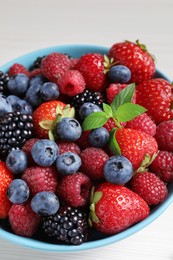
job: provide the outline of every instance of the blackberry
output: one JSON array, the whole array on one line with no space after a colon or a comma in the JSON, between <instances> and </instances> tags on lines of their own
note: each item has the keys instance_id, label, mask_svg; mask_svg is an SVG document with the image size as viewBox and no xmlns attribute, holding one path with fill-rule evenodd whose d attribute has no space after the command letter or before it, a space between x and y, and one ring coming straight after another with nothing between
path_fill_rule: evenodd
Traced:
<instances>
[{"instance_id":1,"label":"blackberry","mask_svg":"<svg viewBox=\"0 0 173 260\"><path fill-rule=\"evenodd\" d=\"M41 63L43 59L45 56L41 56L43 57L37 57L35 61L33 63L30 68L30 72L31 71L35 69L37 69L41 67Z\"/></svg>"},{"instance_id":2,"label":"blackberry","mask_svg":"<svg viewBox=\"0 0 173 260\"><path fill-rule=\"evenodd\" d=\"M86 213L84 213L80 210L75 208L64 206L55 214L47 217L43 217L43 220L42 227L45 233L50 237L56 238L57 241L60 241L68 244L79 245L83 243L87 240L88 236L88 226L87 222Z\"/></svg>"},{"instance_id":3,"label":"blackberry","mask_svg":"<svg viewBox=\"0 0 173 260\"><path fill-rule=\"evenodd\" d=\"M1 91L4 95L7 91L7 84L9 80L9 75L8 74L1 71L0 72L0 93Z\"/></svg>"},{"instance_id":4,"label":"blackberry","mask_svg":"<svg viewBox=\"0 0 173 260\"><path fill-rule=\"evenodd\" d=\"M14 149L18 149L23 146L23 145L26 141L32 137L33 124L32 121L32 116L28 114L21 114L20 112L16 111L14 112L6 113L4 116L0 117L0 153L2 156L6 156L10 151Z\"/></svg>"},{"instance_id":5,"label":"blackberry","mask_svg":"<svg viewBox=\"0 0 173 260\"><path fill-rule=\"evenodd\" d=\"M87 102L90 102L95 104L102 108L102 103L103 103L105 98L103 94L99 92L94 92L87 89L85 89L82 93L75 96L73 98L71 102L71 105L77 109L75 110L79 110L80 106Z\"/></svg>"}]
</instances>

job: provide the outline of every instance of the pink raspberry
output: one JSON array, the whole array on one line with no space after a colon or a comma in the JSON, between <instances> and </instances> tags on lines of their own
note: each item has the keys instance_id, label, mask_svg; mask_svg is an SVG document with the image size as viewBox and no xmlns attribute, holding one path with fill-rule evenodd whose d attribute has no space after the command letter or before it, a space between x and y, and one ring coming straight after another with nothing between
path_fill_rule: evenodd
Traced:
<instances>
[{"instance_id":1,"label":"pink raspberry","mask_svg":"<svg viewBox=\"0 0 173 260\"><path fill-rule=\"evenodd\" d=\"M109 159L109 157L105 151L104 151L100 148L89 147L84 150L80 154L82 162L81 171L88 175L91 179L95 180L99 180L103 178L104 178L104 174L103 170L105 162Z\"/></svg>"},{"instance_id":2,"label":"pink raspberry","mask_svg":"<svg viewBox=\"0 0 173 260\"><path fill-rule=\"evenodd\" d=\"M158 145L159 149L167 151L172 151L173 153L173 121L169 120L170 121L165 121L161 123L157 126L156 131L155 138L158 143Z\"/></svg>"},{"instance_id":3,"label":"pink raspberry","mask_svg":"<svg viewBox=\"0 0 173 260\"><path fill-rule=\"evenodd\" d=\"M38 75L42 75L42 72L40 68L37 68L31 71L30 72L30 78L32 78Z\"/></svg>"},{"instance_id":4,"label":"pink raspberry","mask_svg":"<svg viewBox=\"0 0 173 260\"><path fill-rule=\"evenodd\" d=\"M91 146L91 144L89 142L89 135L90 131L88 130L84 131L83 131L79 139L76 140L76 143L82 150L86 148Z\"/></svg>"},{"instance_id":5,"label":"pink raspberry","mask_svg":"<svg viewBox=\"0 0 173 260\"><path fill-rule=\"evenodd\" d=\"M150 117L145 113L144 113L140 115L130 121L126 123L126 127L129 128L130 128L142 131L152 136L154 136L156 132L156 125Z\"/></svg>"},{"instance_id":6,"label":"pink raspberry","mask_svg":"<svg viewBox=\"0 0 173 260\"><path fill-rule=\"evenodd\" d=\"M89 201L90 192L92 185L90 178L81 172L78 172L71 175L67 175L63 177L57 189L57 194L60 199L61 200L68 205L74 207L81 207L86 206Z\"/></svg>"},{"instance_id":7,"label":"pink raspberry","mask_svg":"<svg viewBox=\"0 0 173 260\"><path fill-rule=\"evenodd\" d=\"M14 63L9 69L8 74L11 76L15 76L13 75L19 74L21 73L26 75L30 77L30 73L23 65L18 63Z\"/></svg>"},{"instance_id":8,"label":"pink raspberry","mask_svg":"<svg viewBox=\"0 0 173 260\"><path fill-rule=\"evenodd\" d=\"M160 177L161 180L165 182L172 182L173 180L173 154L172 152L164 151L159 151L159 152L157 156L153 162L151 163L150 168L152 172L153 172Z\"/></svg>"},{"instance_id":9,"label":"pink raspberry","mask_svg":"<svg viewBox=\"0 0 173 260\"><path fill-rule=\"evenodd\" d=\"M22 176L22 178L28 185L30 189L31 194L34 195L39 192L46 191L48 191L55 192L57 187L58 181L58 175L57 171L54 167L50 166L50 167L32 166L34 167L27 168L24 172Z\"/></svg>"},{"instance_id":10,"label":"pink raspberry","mask_svg":"<svg viewBox=\"0 0 173 260\"><path fill-rule=\"evenodd\" d=\"M60 93L65 94L69 96L74 96L83 92L86 84L84 79L81 73L77 70L69 70L58 80L58 84L60 92Z\"/></svg>"},{"instance_id":11,"label":"pink raspberry","mask_svg":"<svg viewBox=\"0 0 173 260\"><path fill-rule=\"evenodd\" d=\"M80 155L81 149L80 151L80 147L76 144L72 142L60 142L62 143L58 143L59 152L60 156L62 153L69 152L69 151L74 153L78 155Z\"/></svg>"},{"instance_id":12,"label":"pink raspberry","mask_svg":"<svg viewBox=\"0 0 173 260\"><path fill-rule=\"evenodd\" d=\"M33 159L31 153L31 149L34 144L40 139L37 138L32 138L30 139L23 145L22 150L27 154L28 160L29 165L34 165L36 164Z\"/></svg>"},{"instance_id":13,"label":"pink raspberry","mask_svg":"<svg viewBox=\"0 0 173 260\"><path fill-rule=\"evenodd\" d=\"M105 124L102 126L105 128L110 132L112 129L117 127L117 126L113 119L111 118L109 118ZM126 126L126 122L122 122L121 124L124 128Z\"/></svg>"},{"instance_id":14,"label":"pink raspberry","mask_svg":"<svg viewBox=\"0 0 173 260\"><path fill-rule=\"evenodd\" d=\"M66 55L61 53L57 53L56 52L48 54L45 58L43 58L41 65L41 71L44 76L51 81L57 83L57 82L66 71L69 70L71 63L71 59Z\"/></svg>"},{"instance_id":15,"label":"pink raspberry","mask_svg":"<svg viewBox=\"0 0 173 260\"><path fill-rule=\"evenodd\" d=\"M29 203L25 205L21 204L22 205L13 204L9 212L9 221L12 229L15 234L22 236L28 237L32 237L35 232L36 232L41 220L41 218L39 215L32 211L30 204L31 203Z\"/></svg>"}]
</instances>

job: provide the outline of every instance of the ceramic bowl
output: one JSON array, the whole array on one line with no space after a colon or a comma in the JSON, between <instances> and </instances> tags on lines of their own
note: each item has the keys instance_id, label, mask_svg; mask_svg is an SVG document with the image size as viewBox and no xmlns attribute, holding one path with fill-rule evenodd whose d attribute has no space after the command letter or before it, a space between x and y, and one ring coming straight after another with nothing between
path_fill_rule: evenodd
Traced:
<instances>
[{"instance_id":1,"label":"ceramic bowl","mask_svg":"<svg viewBox=\"0 0 173 260\"><path fill-rule=\"evenodd\" d=\"M147 218L140 222L132 226L120 233L115 235L110 236L102 235L96 231L93 231L90 241L86 242L79 246L66 245L58 244L53 244L43 241L42 236L38 234L37 237L31 238L27 238L18 236L12 233L4 227L2 219L0 222L0 237L13 243L36 249L43 250L62 252L67 252L85 250L92 249L100 247L111 244L128 237L139 231L148 225L161 215L173 201L173 183L168 185L168 189L169 193L165 201L157 206L153 207L150 214ZM35 51L22 56L11 61L0 67L0 70L6 72L11 65L15 63L20 63L27 67L29 67L36 58L40 56L46 55L52 52L59 52L66 53L74 57L78 57L86 53L93 52L97 52L102 54L106 54L108 52L108 48L103 46L87 45L65 45L61 46L55 46ZM168 79L161 71L157 70L155 76L164 78L168 80Z\"/></svg>"}]
</instances>

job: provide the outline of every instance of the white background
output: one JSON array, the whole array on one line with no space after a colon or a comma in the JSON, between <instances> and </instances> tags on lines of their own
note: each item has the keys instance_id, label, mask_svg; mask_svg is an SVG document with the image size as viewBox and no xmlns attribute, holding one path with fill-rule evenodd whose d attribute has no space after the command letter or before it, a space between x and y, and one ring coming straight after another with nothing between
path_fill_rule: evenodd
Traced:
<instances>
[{"instance_id":1,"label":"white background","mask_svg":"<svg viewBox=\"0 0 173 260\"><path fill-rule=\"evenodd\" d=\"M127 39L133 41L139 39L148 46L149 51L157 57L157 67L163 71L170 79L173 79L173 33L172 29L173 19L173 0L145 0L141 1L135 0L131 1L115 0L88 0L84 1L76 0L15 0L0 0L0 65L18 56L37 49L57 45L75 43L95 44L109 46L116 42L122 41ZM36 251L31 249L24 248L0 239L0 260L14 260L48 259L52 260L56 259L61 260L88 259L133 260L173 260L173 205L155 221L144 229L132 236L124 240L102 248L76 253L65 254Z\"/></svg>"}]
</instances>

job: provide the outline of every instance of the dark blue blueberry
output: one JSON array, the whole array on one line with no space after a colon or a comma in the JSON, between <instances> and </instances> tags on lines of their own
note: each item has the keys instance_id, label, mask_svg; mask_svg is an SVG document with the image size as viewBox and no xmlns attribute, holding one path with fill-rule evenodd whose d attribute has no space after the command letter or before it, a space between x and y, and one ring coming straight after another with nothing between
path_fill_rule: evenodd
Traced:
<instances>
[{"instance_id":1,"label":"dark blue blueberry","mask_svg":"<svg viewBox=\"0 0 173 260\"><path fill-rule=\"evenodd\" d=\"M47 82L43 84L40 90L40 95L41 97L44 101L55 100L57 99L60 93L59 94L59 89L57 85L55 83L49 82Z\"/></svg>"},{"instance_id":2,"label":"dark blue blueberry","mask_svg":"<svg viewBox=\"0 0 173 260\"><path fill-rule=\"evenodd\" d=\"M16 106L17 101L21 100L18 96L14 95L9 95L8 97L7 95L7 100L11 105L14 111L15 108L15 104Z\"/></svg>"},{"instance_id":3,"label":"dark blue blueberry","mask_svg":"<svg viewBox=\"0 0 173 260\"><path fill-rule=\"evenodd\" d=\"M89 115L94 112L98 112L102 111L100 107L90 102L87 102L85 103L80 107L79 111L79 115L82 120L83 120Z\"/></svg>"},{"instance_id":4,"label":"dark blue blueberry","mask_svg":"<svg viewBox=\"0 0 173 260\"><path fill-rule=\"evenodd\" d=\"M11 111L13 110L11 105L5 96L4 96L0 94L0 116L2 116L7 113L9 112L13 112Z\"/></svg>"},{"instance_id":5,"label":"dark blue blueberry","mask_svg":"<svg viewBox=\"0 0 173 260\"><path fill-rule=\"evenodd\" d=\"M109 136L109 132L104 127L100 127L100 128L95 129L91 131L90 130L89 137L89 141L92 146L99 148L101 148L108 144Z\"/></svg>"},{"instance_id":6,"label":"dark blue blueberry","mask_svg":"<svg viewBox=\"0 0 173 260\"><path fill-rule=\"evenodd\" d=\"M33 86L40 85L41 85L45 83L46 81L46 80L42 75L38 75L34 77L30 80L29 85L30 86L35 85Z\"/></svg>"},{"instance_id":7,"label":"dark blue blueberry","mask_svg":"<svg viewBox=\"0 0 173 260\"><path fill-rule=\"evenodd\" d=\"M106 180L107 181L112 183L124 185L126 183L132 178L133 172L133 167L131 163L126 157L118 155L117 155L109 158L106 162L104 166L104 176Z\"/></svg>"},{"instance_id":8,"label":"dark blue blueberry","mask_svg":"<svg viewBox=\"0 0 173 260\"><path fill-rule=\"evenodd\" d=\"M64 118L57 124L56 129L57 133L60 138L67 141L75 141L80 137L82 133L82 129L80 124L76 119L72 118Z\"/></svg>"},{"instance_id":9,"label":"dark blue blueberry","mask_svg":"<svg viewBox=\"0 0 173 260\"><path fill-rule=\"evenodd\" d=\"M123 65L118 65L111 67L111 68L108 72L108 77L110 81L110 82L115 83L126 83L130 80L131 76L131 72L129 68Z\"/></svg>"},{"instance_id":10,"label":"dark blue blueberry","mask_svg":"<svg viewBox=\"0 0 173 260\"><path fill-rule=\"evenodd\" d=\"M60 206L59 200L57 196L52 192L46 191L45 191L37 193L32 199L31 202L31 206L32 210L38 214L43 216L47 216L55 214L58 210Z\"/></svg>"},{"instance_id":11,"label":"dark blue blueberry","mask_svg":"<svg viewBox=\"0 0 173 260\"><path fill-rule=\"evenodd\" d=\"M28 162L27 156L25 152L19 149L14 150L10 151L10 152L7 156L6 160L6 164L9 170L15 174L19 174L21 173L27 168Z\"/></svg>"},{"instance_id":12,"label":"dark blue blueberry","mask_svg":"<svg viewBox=\"0 0 173 260\"><path fill-rule=\"evenodd\" d=\"M18 100L14 106L14 110L17 111L18 111L22 114L32 114L33 110L32 106L25 100L19 99L21 100Z\"/></svg>"},{"instance_id":13,"label":"dark blue blueberry","mask_svg":"<svg viewBox=\"0 0 173 260\"><path fill-rule=\"evenodd\" d=\"M34 107L38 107L42 102L43 104L43 101L40 95L40 90L42 86L43 85L39 85L40 84L36 85L31 85L28 89L26 93L25 100L29 103Z\"/></svg>"},{"instance_id":14,"label":"dark blue blueberry","mask_svg":"<svg viewBox=\"0 0 173 260\"><path fill-rule=\"evenodd\" d=\"M34 160L38 165L43 166L49 166L53 164L56 160L58 156L59 150L57 145L54 141L47 139L42 139L40 140L39 140L32 146L31 153Z\"/></svg>"},{"instance_id":15,"label":"dark blue blueberry","mask_svg":"<svg viewBox=\"0 0 173 260\"><path fill-rule=\"evenodd\" d=\"M8 82L7 85L7 87L10 93L16 95L20 96L24 94L27 90L29 85L29 77L27 75L23 74L18 74L16 75L11 77Z\"/></svg>"},{"instance_id":16,"label":"dark blue blueberry","mask_svg":"<svg viewBox=\"0 0 173 260\"><path fill-rule=\"evenodd\" d=\"M58 172L62 174L62 175L66 175L76 173L79 169L81 165L81 159L77 154L70 152L66 152L57 157L56 164L56 165Z\"/></svg>"},{"instance_id":17,"label":"dark blue blueberry","mask_svg":"<svg viewBox=\"0 0 173 260\"><path fill-rule=\"evenodd\" d=\"M10 201L14 204L21 204L27 201L29 197L30 193L29 187L28 186L24 180L20 179L16 179L12 181L8 187L7 192L7 196Z\"/></svg>"}]
</instances>

